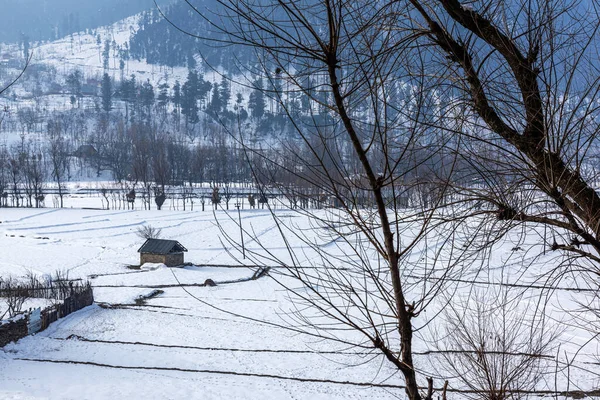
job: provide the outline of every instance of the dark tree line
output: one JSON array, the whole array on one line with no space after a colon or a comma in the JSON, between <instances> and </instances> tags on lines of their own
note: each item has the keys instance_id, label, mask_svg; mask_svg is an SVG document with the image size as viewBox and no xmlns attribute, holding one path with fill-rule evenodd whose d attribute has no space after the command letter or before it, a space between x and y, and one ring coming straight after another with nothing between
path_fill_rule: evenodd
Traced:
<instances>
[{"instance_id":1,"label":"dark tree line","mask_svg":"<svg viewBox=\"0 0 600 400\"><path fill-rule=\"evenodd\" d=\"M129 44L131 58L144 59L149 63L168 66L187 66L193 68L195 64L194 56L201 56L205 63L214 67L221 66L227 71L235 65L233 61L247 63L252 62L253 54L240 48L216 48L206 41L188 36L172 26L168 21L164 19L158 10L154 9L143 14L140 24L140 28L132 37ZM219 39L222 35L212 33L208 23L200 24L190 17L189 7L185 2L180 1L162 9L167 18L176 23L183 30L199 36L204 36ZM215 2L211 0L204 0L193 3L199 9L209 9L215 6Z\"/></svg>"}]
</instances>

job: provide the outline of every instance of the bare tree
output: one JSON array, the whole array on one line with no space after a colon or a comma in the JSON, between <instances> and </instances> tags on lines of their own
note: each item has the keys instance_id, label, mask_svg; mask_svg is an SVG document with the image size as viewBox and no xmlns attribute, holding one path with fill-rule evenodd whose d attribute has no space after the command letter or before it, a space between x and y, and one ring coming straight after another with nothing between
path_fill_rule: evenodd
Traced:
<instances>
[{"instance_id":1,"label":"bare tree","mask_svg":"<svg viewBox=\"0 0 600 400\"><path fill-rule=\"evenodd\" d=\"M137 236L143 239L156 239L160 238L162 230L151 225L144 225L137 229Z\"/></svg>"},{"instance_id":2,"label":"bare tree","mask_svg":"<svg viewBox=\"0 0 600 400\"><path fill-rule=\"evenodd\" d=\"M39 208L42 204L44 200L44 195L43 190L46 180L46 167L43 154L40 150L30 147L30 152L24 153L24 162L25 192L28 198L28 203L29 207L33 207L33 201L35 201L35 207Z\"/></svg>"},{"instance_id":3,"label":"bare tree","mask_svg":"<svg viewBox=\"0 0 600 400\"><path fill-rule=\"evenodd\" d=\"M10 158L8 151L5 147L0 148L0 207L8 207L8 201L9 179L9 170L10 166L9 162Z\"/></svg>"},{"instance_id":4,"label":"bare tree","mask_svg":"<svg viewBox=\"0 0 600 400\"><path fill-rule=\"evenodd\" d=\"M158 139L154 144L153 148L152 171L155 183L160 186L161 191L165 191L165 185L170 182L171 172L171 167L167 158L168 144L167 139Z\"/></svg>"},{"instance_id":5,"label":"bare tree","mask_svg":"<svg viewBox=\"0 0 600 400\"><path fill-rule=\"evenodd\" d=\"M49 129L50 139L46 148L46 153L48 156L48 161L52 177L56 183L58 188L58 193L60 200L60 207L63 208L63 200L65 188L64 183L69 177L70 161L70 154L69 143L62 135L62 130L59 122L49 123L48 131Z\"/></svg>"},{"instance_id":6,"label":"bare tree","mask_svg":"<svg viewBox=\"0 0 600 400\"><path fill-rule=\"evenodd\" d=\"M135 183L141 182L144 188L142 192L142 197L145 209L149 209L152 195L151 191L152 169L151 171L152 149L152 133L150 128L144 125L136 124L131 127L131 133L133 146L132 155L132 170Z\"/></svg>"},{"instance_id":7,"label":"bare tree","mask_svg":"<svg viewBox=\"0 0 600 400\"><path fill-rule=\"evenodd\" d=\"M17 280L11 277L9 277L4 280L0 279L0 297L2 297L6 305L9 318L12 318L20 313L24 304L30 296L28 290Z\"/></svg>"},{"instance_id":8,"label":"bare tree","mask_svg":"<svg viewBox=\"0 0 600 400\"><path fill-rule=\"evenodd\" d=\"M114 128L109 130L109 135L107 141L107 146L104 153L105 162L112 171L114 179L120 183L128 176L132 168L131 161L133 144L131 140L127 137L127 133L124 121L119 121Z\"/></svg>"},{"instance_id":9,"label":"bare tree","mask_svg":"<svg viewBox=\"0 0 600 400\"><path fill-rule=\"evenodd\" d=\"M429 123L449 131L462 141L461 157L470 163L471 171L464 173L477 183L463 184L459 190L468 197L486 202L498 221L505 221L508 229L516 225L526 228L528 237L538 237L545 249L555 253L557 260L542 272L543 280L551 287L566 278L577 286L597 292L600 272L600 197L598 193L599 105L600 82L596 58L598 51L599 5L597 1L576 2L556 1L516 1L497 3L474 2L467 5L455 0L423 1L412 0L399 3L394 12L411 15L411 21L399 18L389 25L390 30L412 32L411 44L401 48L414 56L428 57L431 74L421 75L427 84L447 90L457 109ZM597 303L587 301L587 296L581 293L579 303L587 304L588 322L597 314ZM567 307L564 311L576 316L580 309ZM589 340L598 340L597 332L590 332Z\"/></svg>"},{"instance_id":10,"label":"bare tree","mask_svg":"<svg viewBox=\"0 0 600 400\"><path fill-rule=\"evenodd\" d=\"M522 299L516 291L503 288L498 294L496 290L475 291L473 296L460 302L450 303L443 312L445 323L444 332L436 336L444 339L436 342L440 355L438 365L442 375L454 377L468 392L462 394L465 398L495 400L526 398L541 383L554 372L555 362L554 355L557 344L558 330L540 314L536 312L536 303Z\"/></svg>"},{"instance_id":11,"label":"bare tree","mask_svg":"<svg viewBox=\"0 0 600 400\"><path fill-rule=\"evenodd\" d=\"M22 174L21 157L17 149L13 147L10 152L11 157L8 161L8 169L7 167L11 187L12 191L12 204L18 208L20 204L21 194L20 187L22 180Z\"/></svg>"},{"instance_id":12,"label":"bare tree","mask_svg":"<svg viewBox=\"0 0 600 400\"><path fill-rule=\"evenodd\" d=\"M287 198L301 197L300 185L276 186L282 169L301 179L311 200L321 206L334 204L340 212L309 215L348 247L344 256L325 253L322 247L312 246L320 257L317 272L308 273L298 268L298 256L291 251L289 261L268 255L288 268L288 274L305 284L306 292L291 291L322 315L359 332L403 374L409 399L422 399L412 348L415 321L443 288L458 259L471 256L490 261L485 250L519 224L535 236L541 228L551 230L542 243L570 259L542 272L548 288L568 275L596 285L600 267L600 197L597 192L598 108L597 32L600 27L597 1L575 3L560 1L460 2L456 0L412 0L383 2L223 0L215 13L228 24L211 24L229 42L254 48L259 67L239 65L248 76L261 76L268 83L262 93L280 105L307 151L297 159L302 168L295 170L284 162L284 143L268 155L249 146L242 134L238 139L249 159L260 159L266 167L252 169L262 195L287 191ZM288 108L291 90L308 97L304 119ZM448 256L441 245L424 250L434 231L439 238L451 233L445 245L453 252ZM355 274L335 272L336 261L348 265ZM433 256L432 264L414 261L417 247L426 260ZM282 80L289 84L288 92L274 89ZM293 236L280 218L280 232ZM322 324L322 335L336 339ZM406 215L406 203L418 206ZM410 284L407 276L418 276L417 284ZM308 319L299 318L298 323L307 329ZM211 19L188 2L200 17ZM457 225L465 229L457 237Z\"/></svg>"},{"instance_id":13,"label":"bare tree","mask_svg":"<svg viewBox=\"0 0 600 400\"><path fill-rule=\"evenodd\" d=\"M478 193L486 200L495 204L500 219L543 224L574 236L581 247L560 239L554 248L597 262L599 249L600 199L594 187L596 172L594 165L598 126L596 120L598 107L593 105L600 87L597 79L588 78L598 74L591 59L596 53L597 11L595 2L572 4L563 1L539 2L515 1L510 4L464 6L457 1L407 1L398 11L410 12L420 23L420 27L401 19L394 20L393 29L410 29L417 52L428 53L433 58L429 69L438 71L437 85L451 82L453 99L460 108L460 114L438 119L433 123L449 126L464 138L465 156L480 172L480 181L487 190ZM501 175L514 199L508 204L506 190L499 194L499 179L489 179L492 174ZM491 163L493 167L481 168L484 162ZM565 28L566 24L573 26L574 32Z\"/></svg>"},{"instance_id":14,"label":"bare tree","mask_svg":"<svg viewBox=\"0 0 600 400\"><path fill-rule=\"evenodd\" d=\"M264 246L268 259L285 267L283 275L276 279L292 294L296 310L289 313L294 328L323 338L374 350L400 371L406 383L406 395L412 400L431 398L433 387L421 394L413 353L414 321L444 286L444 277L455 273L455 262L461 251L441 257L441 248L434 247L424 256L445 263L445 268L422 269L415 260L415 251L423 252L424 237L446 234L440 231L433 233L432 216L441 203L442 196L433 196L427 207L409 212L400 212L398 195L407 174L418 165L408 156L426 146L432 146L430 155L442 151L446 143L440 132L415 124L399 115L388 115L388 87L401 69L400 59L392 51L397 45L395 35L389 29L379 4L361 2L325 1L302 1L258 2L242 0L222 3L221 16L229 17L225 31L229 41L254 47L261 68L249 72L263 77L268 83L263 91L284 115L307 152L297 156L297 170L284 161L288 154L285 143L264 152L247 145L244 136L234 135L245 151L246 158L261 166L252 170L259 189L258 199L261 204L285 191L288 198L300 193L300 187L308 188L314 203L321 207L336 205L337 211L314 212L307 208L297 210L310 218L316 228L309 234L273 213L279 230L287 242L298 239L316 255L308 269L302 267L301 256L288 246L289 258L276 257ZM304 121L293 118L286 101L290 91L302 92L311 102ZM431 178L443 194L453 169L450 161L448 167ZM304 185L281 186L279 176L282 170L297 177ZM419 102L425 90L421 87L410 104L415 115L424 112L424 106ZM330 251L320 243L325 239L336 245ZM360 333L351 340L340 333L346 331ZM265 263L264 255L255 252L249 256ZM255 242L262 243L252 231L245 231ZM430 286L426 280L435 274L439 279ZM291 88L286 93L278 83L283 81ZM415 284L407 279L413 274L419 276ZM361 199L368 199L368 208L362 206ZM428 144L419 139L425 136L430 138ZM315 80L306 86L308 76Z\"/></svg>"}]
</instances>

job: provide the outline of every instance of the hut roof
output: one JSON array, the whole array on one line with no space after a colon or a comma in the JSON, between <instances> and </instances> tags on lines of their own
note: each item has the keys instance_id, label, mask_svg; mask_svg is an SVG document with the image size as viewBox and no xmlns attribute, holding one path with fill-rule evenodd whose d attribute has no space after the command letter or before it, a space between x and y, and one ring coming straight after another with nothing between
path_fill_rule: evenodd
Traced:
<instances>
[{"instance_id":1,"label":"hut roof","mask_svg":"<svg viewBox=\"0 0 600 400\"><path fill-rule=\"evenodd\" d=\"M167 254L183 252L189 251L182 245L177 241L173 240L153 239L147 239L146 241L138 250L139 254L140 253L163 254Z\"/></svg>"}]
</instances>

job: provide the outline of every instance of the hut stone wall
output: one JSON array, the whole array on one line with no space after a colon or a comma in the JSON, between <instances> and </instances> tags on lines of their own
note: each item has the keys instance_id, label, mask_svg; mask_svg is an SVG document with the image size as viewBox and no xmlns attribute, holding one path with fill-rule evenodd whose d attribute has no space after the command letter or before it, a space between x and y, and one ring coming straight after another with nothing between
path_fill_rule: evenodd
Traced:
<instances>
[{"instance_id":1,"label":"hut stone wall","mask_svg":"<svg viewBox=\"0 0 600 400\"><path fill-rule=\"evenodd\" d=\"M170 267L178 266L184 264L184 253L175 253L163 255L159 254L141 253L140 256L140 265L143 265L145 263L162 263Z\"/></svg>"}]
</instances>

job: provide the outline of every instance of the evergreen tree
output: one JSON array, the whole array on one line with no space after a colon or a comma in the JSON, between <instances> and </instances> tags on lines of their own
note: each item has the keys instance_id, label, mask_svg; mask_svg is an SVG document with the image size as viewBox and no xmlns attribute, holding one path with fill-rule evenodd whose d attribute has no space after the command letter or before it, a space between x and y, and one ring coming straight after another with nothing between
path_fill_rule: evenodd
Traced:
<instances>
[{"instance_id":1,"label":"evergreen tree","mask_svg":"<svg viewBox=\"0 0 600 400\"><path fill-rule=\"evenodd\" d=\"M104 73L101 86L102 108L107 114L112 108L112 84L111 79L108 73Z\"/></svg>"},{"instance_id":2,"label":"evergreen tree","mask_svg":"<svg viewBox=\"0 0 600 400\"><path fill-rule=\"evenodd\" d=\"M207 106L207 111L208 111L215 116L220 113L223 108L223 104L219 89L220 89L219 85L215 84L214 83L213 88L212 95L210 103L208 107Z\"/></svg>"},{"instance_id":3,"label":"evergreen tree","mask_svg":"<svg viewBox=\"0 0 600 400\"><path fill-rule=\"evenodd\" d=\"M103 67L105 71L107 71L109 67L110 53L110 41L107 39L105 42L104 46L104 50L102 55L103 59Z\"/></svg>"},{"instance_id":4,"label":"evergreen tree","mask_svg":"<svg viewBox=\"0 0 600 400\"><path fill-rule=\"evenodd\" d=\"M211 91L212 85L211 83L205 80L204 80L202 75L199 75L198 80L198 98L203 104L209 92Z\"/></svg>"},{"instance_id":5,"label":"evergreen tree","mask_svg":"<svg viewBox=\"0 0 600 400\"><path fill-rule=\"evenodd\" d=\"M76 98L79 106L79 101L82 96L82 74L80 70L76 69L69 74L66 79L66 83L72 96L72 97ZM74 102L71 103L74 105Z\"/></svg>"},{"instance_id":6,"label":"evergreen tree","mask_svg":"<svg viewBox=\"0 0 600 400\"><path fill-rule=\"evenodd\" d=\"M190 70L188 74L187 80L182 87L181 106L181 111L186 117L186 123L196 124L199 121L197 100L199 95L199 82L197 73L194 70Z\"/></svg>"},{"instance_id":7,"label":"evergreen tree","mask_svg":"<svg viewBox=\"0 0 600 400\"><path fill-rule=\"evenodd\" d=\"M136 92L136 80L135 75L131 75L131 79L125 79L121 84L119 91L120 98L125 102L126 109L126 113L125 118L127 122L129 119L129 114L130 106L135 102L137 93Z\"/></svg>"},{"instance_id":8,"label":"evergreen tree","mask_svg":"<svg viewBox=\"0 0 600 400\"><path fill-rule=\"evenodd\" d=\"M171 6L164 9L165 19L155 10L140 19L139 28L130 38L129 45L132 57L136 59L144 59L149 63L170 66L185 66L194 70L197 66L193 55L202 54L202 60L209 65L222 66L228 72L230 67L239 64L228 62L235 59L242 65L247 65L256 61L254 53L251 49L238 46L213 46L210 41L198 40L194 35L216 39L225 39L225 32L218 32L210 27L210 22L189 17L190 6L185 2L172 2ZM180 35L180 31L174 29L168 21L176 21L180 29L193 35Z\"/></svg>"},{"instance_id":9,"label":"evergreen tree","mask_svg":"<svg viewBox=\"0 0 600 400\"><path fill-rule=\"evenodd\" d=\"M155 99L154 87L148 79L141 87L140 90L139 98L145 118L150 118L152 106L154 105Z\"/></svg>"},{"instance_id":10,"label":"evergreen tree","mask_svg":"<svg viewBox=\"0 0 600 400\"><path fill-rule=\"evenodd\" d=\"M231 98L231 86L229 78L224 75L222 75L219 89L220 93L221 105L224 111L226 111L228 107L229 104L228 104Z\"/></svg>"},{"instance_id":11,"label":"evergreen tree","mask_svg":"<svg viewBox=\"0 0 600 400\"><path fill-rule=\"evenodd\" d=\"M270 84L273 95L275 101L270 102L271 107L271 111L278 115L282 113L281 105L282 97L282 84L279 76L277 75L272 79ZM275 110L273 110L273 102L275 106Z\"/></svg>"},{"instance_id":12,"label":"evergreen tree","mask_svg":"<svg viewBox=\"0 0 600 400\"><path fill-rule=\"evenodd\" d=\"M247 119L248 115L246 110L245 110L242 105L244 98L243 100L243 96L240 92L236 92L236 99L235 103L234 108L237 112L238 118L243 121L243 120Z\"/></svg>"},{"instance_id":13,"label":"evergreen tree","mask_svg":"<svg viewBox=\"0 0 600 400\"><path fill-rule=\"evenodd\" d=\"M181 93L181 87L180 83L177 79L174 85L173 90L172 101L174 106L173 113L177 129L179 129L180 123L181 102L182 98Z\"/></svg>"},{"instance_id":14,"label":"evergreen tree","mask_svg":"<svg viewBox=\"0 0 600 400\"><path fill-rule=\"evenodd\" d=\"M157 98L158 106L161 111L165 112L169 101L168 91L169 87L168 83L164 82L164 83L159 84L158 88L159 92Z\"/></svg>"},{"instance_id":15,"label":"evergreen tree","mask_svg":"<svg viewBox=\"0 0 600 400\"><path fill-rule=\"evenodd\" d=\"M120 77L122 82L124 79L124 77L125 63L122 57L119 61Z\"/></svg>"},{"instance_id":16,"label":"evergreen tree","mask_svg":"<svg viewBox=\"0 0 600 400\"><path fill-rule=\"evenodd\" d=\"M241 93L239 92L236 93L236 98L234 108L234 110L238 111L241 109L243 101L243 97Z\"/></svg>"},{"instance_id":17,"label":"evergreen tree","mask_svg":"<svg viewBox=\"0 0 600 400\"><path fill-rule=\"evenodd\" d=\"M174 85L173 90L173 95L172 99L175 109L176 114L178 114L180 110L182 97L181 99L181 86L179 81L177 80Z\"/></svg>"},{"instance_id":18,"label":"evergreen tree","mask_svg":"<svg viewBox=\"0 0 600 400\"><path fill-rule=\"evenodd\" d=\"M100 62L101 52L101 48L102 42L100 34L98 34L96 38L96 44L98 48L99 56L99 60Z\"/></svg>"},{"instance_id":19,"label":"evergreen tree","mask_svg":"<svg viewBox=\"0 0 600 400\"><path fill-rule=\"evenodd\" d=\"M134 102L136 93L136 79L135 75L131 75L130 79L125 79L121 84L119 91L120 98L124 101L130 103Z\"/></svg>"},{"instance_id":20,"label":"evergreen tree","mask_svg":"<svg viewBox=\"0 0 600 400\"><path fill-rule=\"evenodd\" d=\"M264 115L265 109L265 100L263 90L263 80L260 78L253 83L254 88L250 94L249 98L248 107L251 113L252 118L256 119L260 119Z\"/></svg>"}]
</instances>

